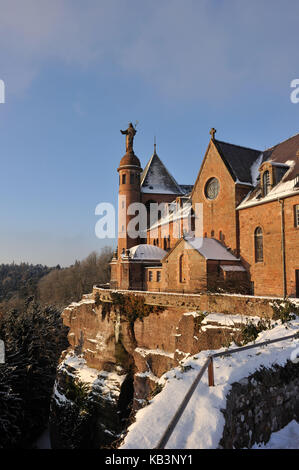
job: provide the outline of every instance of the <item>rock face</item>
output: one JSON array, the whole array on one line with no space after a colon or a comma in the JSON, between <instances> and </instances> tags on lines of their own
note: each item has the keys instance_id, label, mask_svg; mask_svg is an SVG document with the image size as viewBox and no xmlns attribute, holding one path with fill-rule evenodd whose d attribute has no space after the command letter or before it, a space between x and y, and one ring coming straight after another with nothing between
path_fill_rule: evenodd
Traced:
<instances>
[{"instance_id":1,"label":"rock face","mask_svg":"<svg viewBox=\"0 0 299 470\"><path fill-rule=\"evenodd\" d=\"M63 355L58 369L51 408L50 427L53 448L80 447L98 448L112 445L127 427L129 415L146 404L153 394L159 391L159 378L166 372L179 364L182 359L206 349L216 349L224 345L234 332L237 332L242 320L236 315L236 321L229 320L223 315L206 316L199 312L186 313L186 309L170 307L131 323L127 319L120 316L117 306L103 300L99 301L91 295L86 295L80 302L71 304L62 314L65 325L70 328L68 336L70 347ZM87 441L82 437L87 435Z\"/></svg>"},{"instance_id":2,"label":"rock face","mask_svg":"<svg viewBox=\"0 0 299 470\"><path fill-rule=\"evenodd\" d=\"M294 419L299 420L299 398L298 394L299 386L298 365L290 361L284 367L276 366L272 369L262 369L251 376L238 383L233 384L230 392L227 398L226 408L223 412L225 417L225 426L222 438L220 444L222 448L230 449L235 448L239 449L252 447L254 443L268 442L271 434L285 427L288 423Z\"/></svg>"}]
</instances>

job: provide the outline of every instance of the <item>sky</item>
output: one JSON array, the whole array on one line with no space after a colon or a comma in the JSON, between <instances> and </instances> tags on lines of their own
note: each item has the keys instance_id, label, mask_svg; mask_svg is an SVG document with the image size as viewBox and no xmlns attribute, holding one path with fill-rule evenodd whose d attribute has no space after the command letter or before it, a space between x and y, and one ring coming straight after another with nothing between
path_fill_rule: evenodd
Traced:
<instances>
[{"instance_id":1,"label":"sky","mask_svg":"<svg viewBox=\"0 0 299 470\"><path fill-rule=\"evenodd\" d=\"M299 30L298 25L299 1L289 0L143 0L0 0L0 78L5 84L5 103L0 104L0 263L25 262L67 266L106 245L115 245L115 240L100 240L95 236L96 207L101 201L116 204L118 187L117 165L125 152L125 140L119 130L127 128L128 122L138 123L134 144L135 152L144 167L153 152L154 135L157 139L157 153L180 184L194 184L209 140L211 126L217 129L216 139L263 150L299 132L299 105L291 102L291 81L299 78Z\"/></svg>"}]
</instances>

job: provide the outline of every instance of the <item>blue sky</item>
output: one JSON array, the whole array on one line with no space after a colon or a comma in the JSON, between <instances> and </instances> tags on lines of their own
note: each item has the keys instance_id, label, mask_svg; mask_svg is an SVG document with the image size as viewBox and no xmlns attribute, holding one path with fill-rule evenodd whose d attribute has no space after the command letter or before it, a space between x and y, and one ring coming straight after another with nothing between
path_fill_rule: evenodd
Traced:
<instances>
[{"instance_id":1,"label":"blue sky","mask_svg":"<svg viewBox=\"0 0 299 470\"><path fill-rule=\"evenodd\" d=\"M154 134L157 138L157 152L179 183L191 184L195 181L209 138L209 129L216 126L218 139L262 150L298 132L299 105L290 102L291 80L299 78L298 55L299 31L298 27L299 3L295 0L162 0L158 1L116 0L0 0L0 77L6 84L6 104L0 104L0 140L1 144L0 201L1 218L0 245L0 262L24 261L54 265L67 265L114 241L97 240L94 231L96 221L95 208L99 202L116 202L118 180L116 168L125 150L125 141L119 130L126 127L129 121L139 121L134 150L144 166L152 154Z\"/></svg>"}]
</instances>

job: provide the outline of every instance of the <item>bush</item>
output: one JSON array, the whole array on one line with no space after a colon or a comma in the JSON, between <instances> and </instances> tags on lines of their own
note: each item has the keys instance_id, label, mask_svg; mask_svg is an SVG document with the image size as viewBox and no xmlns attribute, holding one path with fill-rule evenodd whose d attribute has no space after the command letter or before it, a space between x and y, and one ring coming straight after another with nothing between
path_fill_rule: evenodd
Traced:
<instances>
[{"instance_id":1,"label":"bush","mask_svg":"<svg viewBox=\"0 0 299 470\"><path fill-rule=\"evenodd\" d=\"M282 324L295 319L297 314L298 316L299 314L299 307L295 306L290 300L287 299L282 301L278 300L270 304L272 307L274 313L273 314L273 319L276 320L281 320Z\"/></svg>"}]
</instances>

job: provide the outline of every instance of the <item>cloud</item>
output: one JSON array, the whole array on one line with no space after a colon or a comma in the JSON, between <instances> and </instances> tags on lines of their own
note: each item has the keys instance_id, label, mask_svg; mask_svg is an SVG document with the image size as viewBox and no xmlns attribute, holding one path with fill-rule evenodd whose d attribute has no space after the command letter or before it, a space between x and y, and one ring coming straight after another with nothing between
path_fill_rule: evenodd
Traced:
<instances>
[{"instance_id":1,"label":"cloud","mask_svg":"<svg viewBox=\"0 0 299 470\"><path fill-rule=\"evenodd\" d=\"M158 2L142 2L135 0L110 0L106 2L94 0L15 0L0 0L0 73L14 91L25 90L49 61L92 69L96 75L112 64L117 72L139 77L149 86L172 98L187 97L194 99L210 99L255 87L276 90L287 80L295 78L298 55L297 48L299 32L296 24L299 12L299 3L295 0L254 0L250 2L243 0L162 0Z\"/></svg>"}]
</instances>

